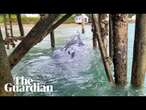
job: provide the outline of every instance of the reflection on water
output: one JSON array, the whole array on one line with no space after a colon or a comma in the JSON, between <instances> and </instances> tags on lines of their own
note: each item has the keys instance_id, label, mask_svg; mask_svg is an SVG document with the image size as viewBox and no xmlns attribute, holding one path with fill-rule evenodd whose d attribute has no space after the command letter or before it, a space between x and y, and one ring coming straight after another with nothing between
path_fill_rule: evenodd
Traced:
<instances>
[{"instance_id":1,"label":"reflection on water","mask_svg":"<svg viewBox=\"0 0 146 110\"><path fill-rule=\"evenodd\" d=\"M86 31L84 35L81 35L81 39L85 45L80 47L71 47L76 49L75 52L75 56L74 58L62 56L61 57L57 58L60 60L56 60L56 57L53 57L53 56L57 50L58 51L61 47L62 49L68 41L71 40L71 36L74 35L77 30L81 32L81 28L80 25L76 26L62 26L55 30L56 48L55 50L50 49L50 42L49 35L41 42L32 48L25 56L17 65L12 71L13 76L20 76L29 77L37 81L41 81L42 83L51 84L54 86L54 91L52 94L48 93L17 93L17 95L21 95L26 96L28 95L33 96L40 96L38 95L45 96L50 96L48 95L55 96L118 96L126 96L141 95L145 95L144 88L140 89L136 89L132 88L129 84L126 88L117 88L112 86L108 83L100 55L99 50L94 50L92 47L92 36L90 24L85 26L85 31ZM131 69L130 71L132 60L132 54L134 31L134 25L130 23L129 27L128 56L128 78L130 81L130 77ZM62 55L62 53L57 54Z\"/></svg>"}]
</instances>

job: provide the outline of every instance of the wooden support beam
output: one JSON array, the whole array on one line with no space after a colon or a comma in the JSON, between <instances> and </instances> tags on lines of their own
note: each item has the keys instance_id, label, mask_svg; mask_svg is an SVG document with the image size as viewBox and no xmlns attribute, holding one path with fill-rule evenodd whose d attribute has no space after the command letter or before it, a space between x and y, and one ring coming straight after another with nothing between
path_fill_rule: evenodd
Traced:
<instances>
[{"instance_id":1,"label":"wooden support beam","mask_svg":"<svg viewBox=\"0 0 146 110\"><path fill-rule=\"evenodd\" d=\"M21 36L17 37L19 36L12 36L14 37L10 37L7 39L3 40L6 45L11 41L23 40L25 37Z\"/></svg>"},{"instance_id":2,"label":"wooden support beam","mask_svg":"<svg viewBox=\"0 0 146 110\"><path fill-rule=\"evenodd\" d=\"M10 23L10 31L11 35L9 36L13 37L13 32L12 21L11 14L8 14Z\"/></svg>"},{"instance_id":3,"label":"wooden support beam","mask_svg":"<svg viewBox=\"0 0 146 110\"><path fill-rule=\"evenodd\" d=\"M17 18L18 26L19 26L20 36L24 36L24 31L22 23L21 16L20 14L16 14Z\"/></svg>"},{"instance_id":4,"label":"wooden support beam","mask_svg":"<svg viewBox=\"0 0 146 110\"><path fill-rule=\"evenodd\" d=\"M113 24L112 20L113 22L111 14L109 14L109 56L113 61L113 52L114 54L113 49L114 51L113 42Z\"/></svg>"},{"instance_id":5,"label":"wooden support beam","mask_svg":"<svg viewBox=\"0 0 146 110\"><path fill-rule=\"evenodd\" d=\"M101 37L101 33L99 19L99 15L97 14L93 14L93 19L95 24L96 34L96 35L98 42L99 47L101 54L102 59L106 73L106 74L109 82L115 83L114 82L112 75L112 71L110 66L108 57L106 52L107 52L105 48L105 46L103 42Z\"/></svg>"},{"instance_id":6,"label":"wooden support beam","mask_svg":"<svg viewBox=\"0 0 146 110\"><path fill-rule=\"evenodd\" d=\"M99 14L99 19L101 32L101 37L107 51L108 54L108 48L107 50L108 46L108 42L107 40L108 32L108 19L107 21L108 15L106 14Z\"/></svg>"},{"instance_id":7,"label":"wooden support beam","mask_svg":"<svg viewBox=\"0 0 146 110\"><path fill-rule=\"evenodd\" d=\"M128 33L128 14L114 14L112 15L113 23L113 36L114 52L113 59L114 67L114 71L115 81L116 85L120 86L124 86L123 87L127 84L127 49Z\"/></svg>"},{"instance_id":8,"label":"wooden support beam","mask_svg":"<svg viewBox=\"0 0 146 110\"><path fill-rule=\"evenodd\" d=\"M97 48L97 39L96 34L95 25L93 17L93 13L91 17L92 21L92 27L93 39L92 37L93 44L93 48Z\"/></svg>"},{"instance_id":9,"label":"wooden support beam","mask_svg":"<svg viewBox=\"0 0 146 110\"><path fill-rule=\"evenodd\" d=\"M48 34L46 34L48 30L51 26L58 16L58 14L53 14L49 15L49 16L39 20L37 23L27 35L22 41L15 49L10 55L9 57L10 67L13 68L21 59L31 48L43 39L43 37L47 35Z\"/></svg>"},{"instance_id":10,"label":"wooden support beam","mask_svg":"<svg viewBox=\"0 0 146 110\"><path fill-rule=\"evenodd\" d=\"M55 21L55 24L54 22L48 30L46 34L46 35L53 31L55 29L69 18L72 14L67 14L65 15L61 18Z\"/></svg>"},{"instance_id":11,"label":"wooden support beam","mask_svg":"<svg viewBox=\"0 0 146 110\"><path fill-rule=\"evenodd\" d=\"M93 40L92 38L93 44L93 48L97 48L97 41L96 32L94 28L93 31Z\"/></svg>"},{"instance_id":12,"label":"wooden support beam","mask_svg":"<svg viewBox=\"0 0 146 110\"><path fill-rule=\"evenodd\" d=\"M85 21L84 16L85 15L81 14L81 31L83 35L85 32L85 28L84 30Z\"/></svg>"},{"instance_id":13,"label":"wooden support beam","mask_svg":"<svg viewBox=\"0 0 146 110\"><path fill-rule=\"evenodd\" d=\"M0 96L12 96L15 94L12 92L6 92L4 88L5 84L9 83L13 83L12 74L11 76L10 69L8 59L6 52L5 47L2 36L1 29L0 30Z\"/></svg>"},{"instance_id":14,"label":"wooden support beam","mask_svg":"<svg viewBox=\"0 0 146 110\"><path fill-rule=\"evenodd\" d=\"M7 20L6 21L7 17L7 14L4 14L3 17L4 21L5 33L6 37L10 36L9 35L8 31L6 30L8 30L7 27L7 22L6 24Z\"/></svg>"},{"instance_id":15,"label":"wooden support beam","mask_svg":"<svg viewBox=\"0 0 146 110\"><path fill-rule=\"evenodd\" d=\"M51 31L50 35L51 47L54 48L55 48L55 40L54 35L54 31Z\"/></svg>"},{"instance_id":16,"label":"wooden support beam","mask_svg":"<svg viewBox=\"0 0 146 110\"><path fill-rule=\"evenodd\" d=\"M82 16L82 21L81 26L83 35L85 32L85 27L84 29L85 25L84 18Z\"/></svg>"},{"instance_id":17,"label":"wooden support beam","mask_svg":"<svg viewBox=\"0 0 146 110\"><path fill-rule=\"evenodd\" d=\"M11 70L21 59L32 47L45 38L47 34L48 34L56 28L71 16L73 14L68 14L63 16L62 18L58 20L54 23L54 22L58 17L60 15L56 14L50 14L47 18L47 16L39 20L38 22L32 29L28 34L16 48L11 54L9 57L9 59Z\"/></svg>"},{"instance_id":18,"label":"wooden support beam","mask_svg":"<svg viewBox=\"0 0 146 110\"><path fill-rule=\"evenodd\" d=\"M5 14L3 15L4 19L4 23L6 36L5 39L5 40L10 42L6 42L7 44L7 49L11 48L10 47L9 45L12 45L12 47L15 47L15 45L14 41L10 40L9 41L10 37L12 38L13 37L13 33L12 24L11 14L8 14L8 17L7 14Z\"/></svg>"},{"instance_id":19,"label":"wooden support beam","mask_svg":"<svg viewBox=\"0 0 146 110\"><path fill-rule=\"evenodd\" d=\"M133 55L133 60L132 71L131 84L136 87L142 87L144 85L144 81L146 72L146 14L137 14L136 17L136 21L135 36L134 44Z\"/></svg>"}]
</instances>

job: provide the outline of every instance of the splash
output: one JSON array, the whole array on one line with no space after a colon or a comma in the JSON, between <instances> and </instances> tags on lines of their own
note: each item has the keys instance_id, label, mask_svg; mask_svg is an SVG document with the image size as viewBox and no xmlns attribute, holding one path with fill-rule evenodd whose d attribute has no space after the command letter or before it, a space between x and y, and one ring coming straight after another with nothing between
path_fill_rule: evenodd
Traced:
<instances>
[{"instance_id":1,"label":"splash","mask_svg":"<svg viewBox=\"0 0 146 110\"><path fill-rule=\"evenodd\" d=\"M77 56L77 54L81 53L78 51L81 51L85 45L81 39L81 36L79 32L77 32L72 38L72 39L65 44L64 47L56 49L53 53L52 58L57 59L65 59L63 60L68 59L72 59Z\"/></svg>"}]
</instances>

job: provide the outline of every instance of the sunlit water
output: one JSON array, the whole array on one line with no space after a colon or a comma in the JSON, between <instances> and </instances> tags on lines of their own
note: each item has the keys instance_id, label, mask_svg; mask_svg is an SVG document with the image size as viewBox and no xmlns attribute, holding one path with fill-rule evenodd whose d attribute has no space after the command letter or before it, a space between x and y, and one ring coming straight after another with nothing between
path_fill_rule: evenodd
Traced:
<instances>
[{"instance_id":1,"label":"sunlit water","mask_svg":"<svg viewBox=\"0 0 146 110\"><path fill-rule=\"evenodd\" d=\"M52 57L54 50L51 49L49 35L41 42L32 48L15 67L12 71L13 77L20 76L29 77L37 81L48 84L53 85L54 89L53 93L18 93L16 94L19 96L23 95L24 96L79 96L126 96L141 95L145 95L146 93L146 92L145 88L139 89L135 89L130 86L131 69L132 61L133 48L134 34L134 24L129 24L128 35L129 38L128 43L128 84L126 88L116 88L112 86L108 83L100 55L99 51L97 48L96 50L92 48L92 36L91 29L90 25L86 25L85 28L85 34L81 35L81 38L85 45L82 47L80 47L76 53L74 58L70 58L62 57L58 60ZM63 25L61 26L55 30L56 48L55 50L64 47L64 46L72 37L76 32L77 31L81 31L81 26L79 25L72 26L68 25ZM7 52L8 53L12 51L12 49Z\"/></svg>"}]
</instances>

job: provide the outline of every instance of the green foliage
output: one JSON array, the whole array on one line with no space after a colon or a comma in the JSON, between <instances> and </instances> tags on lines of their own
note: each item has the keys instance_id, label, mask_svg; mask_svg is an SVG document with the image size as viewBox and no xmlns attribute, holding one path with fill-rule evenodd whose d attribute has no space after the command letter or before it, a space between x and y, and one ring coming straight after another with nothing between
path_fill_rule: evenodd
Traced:
<instances>
[{"instance_id":1,"label":"green foliage","mask_svg":"<svg viewBox=\"0 0 146 110\"><path fill-rule=\"evenodd\" d=\"M22 23L25 24L32 24L36 23L39 19L39 17L33 17L21 16L22 20ZM16 15L15 14L11 14L12 21L14 24L17 23ZM3 19L4 21L3 16L1 13L0 18L0 23L3 23Z\"/></svg>"},{"instance_id":2,"label":"green foliage","mask_svg":"<svg viewBox=\"0 0 146 110\"><path fill-rule=\"evenodd\" d=\"M39 17L33 17L21 16L22 20L22 23L25 24L32 24L36 23L39 19ZM82 15L80 14L74 14L63 23L74 23L74 17L78 15ZM16 15L15 14L11 14L12 21L14 24L17 23ZM0 14L0 23L3 23L3 16L4 15ZM59 18L57 19L59 19L66 14L60 14ZM87 16L90 16L90 14L87 14Z\"/></svg>"},{"instance_id":3,"label":"green foliage","mask_svg":"<svg viewBox=\"0 0 146 110\"><path fill-rule=\"evenodd\" d=\"M30 17L22 16L22 23L25 24L32 24L36 23L39 19L39 17Z\"/></svg>"},{"instance_id":4,"label":"green foliage","mask_svg":"<svg viewBox=\"0 0 146 110\"><path fill-rule=\"evenodd\" d=\"M39 17L33 17L21 16L22 20L22 23L25 24L32 24L36 23L39 19ZM72 15L69 19L64 22L65 23L74 23L74 16L76 15ZM14 24L17 23L16 15L14 14L11 15L12 21ZM3 23L3 16L1 13L0 18L0 23ZM60 14L59 18L58 19L65 15L66 14Z\"/></svg>"}]
</instances>

